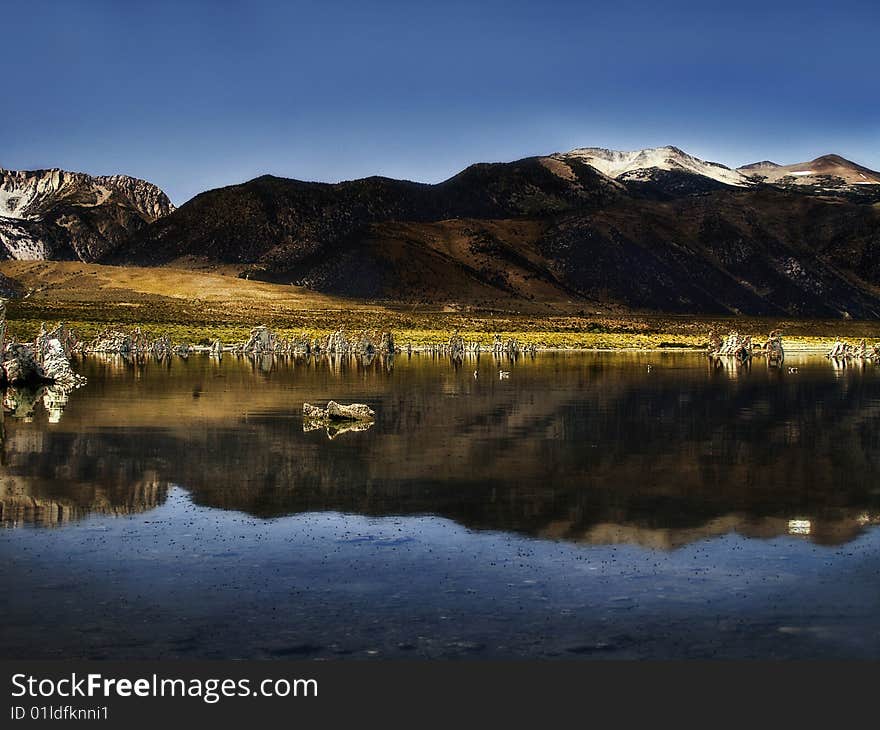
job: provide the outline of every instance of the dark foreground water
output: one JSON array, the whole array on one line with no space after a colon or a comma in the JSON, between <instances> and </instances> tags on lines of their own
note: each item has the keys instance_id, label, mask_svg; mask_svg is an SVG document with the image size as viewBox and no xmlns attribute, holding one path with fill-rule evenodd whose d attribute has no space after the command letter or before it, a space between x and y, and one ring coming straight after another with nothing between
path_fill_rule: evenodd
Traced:
<instances>
[{"instance_id":1,"label":"dark foreground water","mask_svg":"<svg viewBox=\"0 0 880 730\"><path fill-rule=\"evenodd\" d=\"M788 358L799 371L710 367L702 355L544 355L505 366L511 377L501 381L491 357L460 367L425 356L368 363L214 361L202 356L166 365L91 359L80 366L90 382L66 402L49 392L7 401L0 484L0 657L172 658L485 657L880 657L880 429L880 367L837 368L823 358ZM303 431L302 402L367 401L378 413L373 428L349 432Z\"/></svg>"}]
</instances>

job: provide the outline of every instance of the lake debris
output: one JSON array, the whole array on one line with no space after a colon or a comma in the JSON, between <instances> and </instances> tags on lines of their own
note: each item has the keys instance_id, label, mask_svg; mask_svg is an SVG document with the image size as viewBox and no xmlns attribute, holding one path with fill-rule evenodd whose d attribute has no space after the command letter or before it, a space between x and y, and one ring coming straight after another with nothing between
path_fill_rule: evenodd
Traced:
<instances>
[{"instance_id":1,"label":"lake debris","mask_svg":"<svg viewBox=\"0 0 880 730\"><path fill-rule=\"evenodd\" d=\"M303 421L321 424L344 422L372 422L375 417L375 411L365 404L358 403L343 405L332 400L323 408L306 403L303 404Z\"/></svg>"}]
</instances>

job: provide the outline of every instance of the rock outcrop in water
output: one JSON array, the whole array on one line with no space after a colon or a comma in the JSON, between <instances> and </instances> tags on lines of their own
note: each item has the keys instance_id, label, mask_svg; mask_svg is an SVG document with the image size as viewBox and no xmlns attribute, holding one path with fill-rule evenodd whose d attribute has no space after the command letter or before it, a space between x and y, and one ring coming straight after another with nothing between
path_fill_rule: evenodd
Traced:
<instances>
[{"instance_id":1,"label":"rock outcrop in water","mask_svg":"<svg viewBox=\"0 0 880 730\"><path fill-rule=\"evenodd\" d=\"M26 345L19 343L9 343L4 350L2 367L3 373L0 377L5 384L17 385L42 383L49 381L36 359L33 349Z\"/></svg>"},{"instance_id":2,"label":"rock outcrop in water","mask_svg":"<svg viewBox=\"0 0 880 730\"><path fill-rule=\"evenodd\" d=\"M371 332L363 331L351 334L343 330L338 330L324 337L311 340L304 334L294 336L289 339L280 336L270 330L267 326L262 325L252 329L246 342L231 349L235 352L251 356L275 355L296 356L315 354L346 355L359 355L392 354L396 351L394 337L391 332Z\"/></svg>"},{"instance_id":3,"label":"rock outcrop in water","mask_svg":"<svg viewBox=\"0 0 880 730\"><path fill-rule=\"evenodd\" d=\"M333 439L344 433L366 431L374 425L375 412L366 405L357 403L348 405L342 405L332 400L323 408L306 403L303 404L303 432L309 432L325 428L328 438Z\"/></svg>"},{"instance_id":4,"label":"rock outcrop in water","mask_svg":"<svg viewBox=\"0 0 880 730\"><path fill-rule=\"evenodd\" d=\"M169 357L174 354L185 357L189 354L190 346L185 344L175 346L167 335L163 335L151 340L139 327L130 332L120 329L110 328L102 331L92 341L85 343L80 346L81 351L86 354L110 354L126 356L153 356L161 360Z\"/></svg>"},{"instance_id":5,"label":"rock outcrop in water","mask_svg":"<svg viewBox=\"0 0 880 730\"><path fill-rule=\"evenodd\" d=\"M45 324L41 324L41 329L35 341L35 347L41 358L47 351L52 340L57 340L61 346L64 353L68 358L81 353L82 349L82 344L74 331L70 329L61 322L53 330L47 330Z\"/></svg>"},{"instance_id":6,"label":"rock outcrop in water","mask_svg":"<svg viewBox=\"0 0 880 730\"><path fill-rule=\"evenodd\" d=\"M59 324L55 329L48 332L43 324L34 344L36 359L41 365L46 377L56 386L56 390L72 390L84 384L87 380L73 371L70 359L81 348L77 336L63 324Z\"/></svg>"},{"instance_id":7,"label":"rock outcrop in water","mask_svg":"<svg viewBox=\"0 0 880 730\"><path fill-rule=\"evenodd\" d=\"M45 348L40 354L42 368L46 378L58 387L72 390L86 383L85 377L75 373L59 339L52 338L46 343Z\"/></svg>"},{"instance_id":8,"label":"rock outcrop in water","mask_svg":"<svg viewBox=\"0 0 880 730\"><path fill-rule=\"evenodd\" d=\"M861 339L857 345L853 345L844 341L839 340L835 342L831 349L826 353L826 357L833 360L873 360L880 363L880 345L869 347L865 339Z\"/></svg>"},{"instance_id":9,"label":"rock outcrop in water","mask_svg":"<svg viewBox=\"0 0 880 730\"><path fill-rule=\"evenodd\" d=\"M71 393L77 388L85 384L86 379L73 370L70 359L77 346L76 336L61 324L50 332L43 326L33 345L13 342L5 344L6 321L5 316L5 303L0 299L0 385L3 389L3 408L16 418L29 420L33 417L35 404L42 398L50 423L58 423Z\"/></svg>"},{"instance_id":10,"label":"rock outcrop in water","mask_svg":"<svg viewBox=\"0 0 880 730\"><path fill-rule=\"evenodd\" d=\"M38 338L34 346L20 343L9 343L4 349L2 368L3 372L0 376L5 384L16 386L35 386L51 383L62 389L72 390L84 384L87 380L73 370L68 356L61 341L57 337Z\"/></svg>"},{"instance_id":11,"label":"rock outcrop in water","mask_svg":"<svg viewBox=\"0 0 880 730\"><path fill-rule=\"evenodd\" d=\"M392 354L396 351L392 333L388 332L372 333L363 331L349 335L345 330L338 330L328 335L320 346L320 351L330 354L339 355L359 355Z\"/></svg>"},{"instance_id":12,"label":"rock outcrop in water","mask_svg":"<svg viewBox=\"0 0 880 730\"><path fill-rule=\"evenodd\" d=\"M394 336L390 331L375 332L361 331L350 335L343 330L312 339L305 333L286 338L261 325L252 329L246 342L226 346L217 338L203 340L200 344L174 343L167 334L152 339L138 327L131 330L114 327L104 329L90 341L80 341L74 333L62 324L48 332L43 324L34 348L29 348L39 366L47 357L54 363L57 359L57 348L68 358L79 355L106 354L127 357L153 356L160 360L175 355L185 358L196 351L220 357L224 351L251 357L278 356L303 356L324 354L353 356L358 355L394 354L396 350ZM27 356L23 357L21 367L28 368ZM56 370L61 367L60 362L55 365ZM49 345L55 339L58 345Z\"/></svg>"},{"instance_id":13,"label":"rock outcrop in water","mask_svg":"<svg viewBox=\"0 0 880 730\"><path fill-rule=\"evenodd\" d=\"M260 326L251 330L250 336L241 349L243 353L258 356L264 354L270 354L274 353L277 342L276 336L265 326Z\"/></svg>"},{"instance_id":14,"label":"rock outcrop in water","mask_svg":"<svg viewBox=\"0 0 880 730\"><path fill-rule=\"evenodd\" d=\"M298 335L288 339L282 337L273 332L266 325L261 325L252 329L246 342L232 347L233 352L254 357L260 357L268 355L288 355L293 356L310 354L316 347L305 334ZM211 354L219 354L223 349L218 340L211 344Z\"/></svg>"},{"instance_id":15,"label":"rock outcrop in water","mask_svg":"<svg viewBox=\"0 0 880 730\"><path fill-rule=\"evenodd\" d=\"M133 354L146 354L150 348L149 341L139 328L130 333L122 330L109 328L104 330L95 337L91 342L87 343L84 349L87 353L98 353L128 355Z\"/></svg>"},{"instance_id":16,"label":"rock outcrop in water","mask_svg":"<svg viewBox=\"0 0 880 730\"><path fill-rule=\"evenodd\" d=\"M717 359L721 357L728 356L734 357L738 362L745 362L751 359L753 346L751 336L744 336L733 330L727 337L720 339L714 334L710 336L710 357Z\"/></svg>"},{"instance_id":17,"label":"rock outcrop in water","mask_svg":"<svg viewBox=\"0 0 880 730\"><path fill-rule=\"evenodd\" d=\"M342 405L331 399L325 408L314 406L308 403L303 403L303 419L316 423L323 424L342 421L350 421L354 422L365 421L373 421L376 413L367 405L358 403L347 405Z\"/></svg>"},{"instance_id":18,"label":"rock outcrop in water","mask_svg":"<svg viewBox=\"0 0 880 730\"><path fill-rule=\"evenodd\" d=\"M4 383L11 385L38 385L48 383L56 384L61 387L73 389L85 383L85 378L74 372L58 340L51 340L42 361L37 357L33 347L19 343L12 343L7 346L2 366Z\"/></svg>"}]
</instances>

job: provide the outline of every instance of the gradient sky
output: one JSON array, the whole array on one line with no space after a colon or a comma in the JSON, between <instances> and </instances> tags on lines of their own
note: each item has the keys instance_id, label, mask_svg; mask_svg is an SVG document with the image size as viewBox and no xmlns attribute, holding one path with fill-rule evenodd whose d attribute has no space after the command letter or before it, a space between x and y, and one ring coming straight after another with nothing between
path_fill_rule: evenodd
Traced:
<instances>
[{"instance_id":1,"label":"gradient sky","mask_svg":"<svg viewBox=\"0 0 880 730\"><path fill-rule=\"evenodd\" d=\"M275 2L147 2L0 0L3 69L0 88L0 166L13 169L56 167L99 174L126 173L157 182L178 205L200 191L266 174L329 181L379 174L432 182L442 180L474 161L508 160L587 145L627 149L674 144L696 155L733 166L762 159L791 164L833 151L880 170L880 3L875 1L609 1L603 2L456 0L442 2L345 0Z\"/></svg>"}]
</instances>

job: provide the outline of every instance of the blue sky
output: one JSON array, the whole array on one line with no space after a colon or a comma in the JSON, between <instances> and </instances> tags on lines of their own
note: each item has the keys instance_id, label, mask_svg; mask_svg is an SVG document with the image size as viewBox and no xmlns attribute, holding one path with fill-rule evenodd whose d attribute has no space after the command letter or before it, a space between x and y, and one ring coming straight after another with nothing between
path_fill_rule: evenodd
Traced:
<instances>
[{"instance_id":1,"label":"blue sky","mask_svg":"<svg viewBox=\"0 0 880 730\"><path fill-rule=\"evenodd\" d=\"M386 2L335 0L277 2L88 2L0 1L3 43L0 120L0 166L15 169L58 167L95 173L127 173L155 181L179 204L204 189L240 182L264 173L328 182L375 174L438 182L474 161L507 160L584 145L628 149L672 143L700 156L734 166L765 158L788 164L833 151L880 170L880 77L877 56L880 33L880 2L751 2L613 0L605 3L552 1Z\"/></svg>"}]
</instances>

